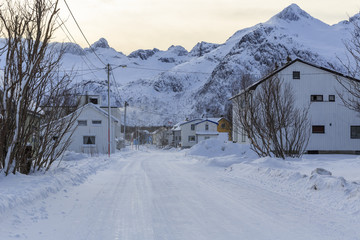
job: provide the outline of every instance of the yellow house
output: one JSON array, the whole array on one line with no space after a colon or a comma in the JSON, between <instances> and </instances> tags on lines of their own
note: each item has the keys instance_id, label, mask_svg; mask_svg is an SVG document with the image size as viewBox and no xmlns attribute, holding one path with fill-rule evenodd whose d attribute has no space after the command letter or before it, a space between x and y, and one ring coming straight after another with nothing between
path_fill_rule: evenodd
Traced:
<instances>
[{"instance_id":1,"label":"yellow house","mask_svg":"<svg viewBox=\"0 0 360 240\"><path fill-rule=\"evenodd\" d=\"M226 119L227 118L222 117L220 118L213 118L209 120L211 120L218 123L217 130L219 132L227 132L228 134L228 140L231 141L232 141L232 127L231 122Z\"/></svg>"}]
</instances>

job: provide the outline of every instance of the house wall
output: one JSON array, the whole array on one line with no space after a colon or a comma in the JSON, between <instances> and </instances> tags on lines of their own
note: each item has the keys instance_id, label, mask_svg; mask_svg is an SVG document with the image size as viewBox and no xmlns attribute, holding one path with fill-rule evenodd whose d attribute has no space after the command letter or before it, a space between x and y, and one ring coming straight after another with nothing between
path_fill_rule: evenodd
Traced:
<instances>
[{"instance_id":1,"label":"house wall","mask_svg":"<svg viewBox=\"0 0 360 240\"><path fill-rule=\"evenodd\" d=\"M200 119L196 120L190 121L181 125L181 147L183 148L187 148L191 147L196 144L196 124L195 126L195 130L191 130L191 125L202 121L203 120ZM189 136L194 136L195 138L195 140L193 141L189 141Z\"/></svg>"},{"instance_id":2,"label":"house wall","mask_svg":"<svg viewBox=\"0 0 360 240\"><path fill-rule=\"evenodd\" d=\"M197 119L199 120L190 121L182 125L181 126L181 146L184 148L192 147L200 141L205 140L206 137L215 137L218 135L217 130L217 124L213 122L209 121L205 121L202 119ZM193 136L195 137L194 141L189 141L189 136ZM191 129L191 125L194 124L196 129L192 130ZM205 126L208 125L210 129L206 130Z\"/></svg>"},{"instance_id":3,"label":"house wall","mask_svg":"<svg viewBox=\"0 0 360 240\"><path fill-rule=\"evenodd\" d=\"M101 153L103 154L108 153L108 120L107 116L103 114L91 107L85 107L81 112L77 120L74 125L75 130L73 134L71 139L71 143L68 150L77 152L90 153ZM115 132L117 123L113 120L111 120L111 153L114 153L116 145L115 138L120 134ZM83 143L83 136L95 136L95 145L87 145ZM79 126L78 123L79 120L87 120L87 126ZM101 124L93 124L92 121L95 120L101 120Z\"/></svg>"},{"instance_id":4,"label":"house wall","mask_svg":"<svg viewBox=\"0 0 360 240\"><path fill-rule=\"evenodd\" d=\"M355 125L360 127L360 121L359 114L345 107L340 98L338 93L346 94L333 73L305 64L301 62L295 62L278 73L278 77L291 84L294 93L295 101L295 106L300 108L309 106L309 112L308 114L311 125L321 125L325 126L325 133L310 133L309 143L307 149L309 151L360 151L360 139L350 139L350 126ZM233 117L234 115L233 131L234 141L242 142L241 128L238 126L236 116L236 107L234 107ZM310 102L311 95L323 95L323 102ZM300 79L293 79L292 76L293 71L300 71ZM329 95L335 95L335 102L330 102L328 99Z\"/></svg>"},{"instance_id":5,"label":"house wall","mask_svg":"<svg viewBox=\"0 0 360 240\"><path fill-rule=\"evenodd\" d=\"M228 133L228 140L231 141L232 141L232 129L231 124L227 119L223 118L221 118L218 123L217 130L219 132L224 132Z\"/></svg>"}]
</instances>

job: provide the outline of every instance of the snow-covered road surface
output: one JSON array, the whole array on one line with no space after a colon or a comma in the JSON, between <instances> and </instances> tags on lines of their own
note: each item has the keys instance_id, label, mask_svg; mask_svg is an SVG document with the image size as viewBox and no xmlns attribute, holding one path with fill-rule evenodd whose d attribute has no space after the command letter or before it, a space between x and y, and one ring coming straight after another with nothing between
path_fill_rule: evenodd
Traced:
<instances>
[{"instance_id":1,"label":"snow-covered road surface","mask_svg":"<svg viewBox=\"0 0 360 240\"><path fill-rule=\"evenodd\" d=\"M330 209L325 206L311 204L306 201L283 194L282 195L245 178L230 178L223 169L200 164L190 156L186 156L183 152L150 150L132 151L117 154L117 159L111 162L108 167L89 177L86 182L78 186L71 186L42 200L7 211L0 216L0 239L55 239L76 240L89 239L140 240L164 239L175 240L209 240L284 239L289 240L302 239L329 239L353 240L360 239L360 222L358 216L348 215L339 211Z\"/></svg>"}]
</instances>

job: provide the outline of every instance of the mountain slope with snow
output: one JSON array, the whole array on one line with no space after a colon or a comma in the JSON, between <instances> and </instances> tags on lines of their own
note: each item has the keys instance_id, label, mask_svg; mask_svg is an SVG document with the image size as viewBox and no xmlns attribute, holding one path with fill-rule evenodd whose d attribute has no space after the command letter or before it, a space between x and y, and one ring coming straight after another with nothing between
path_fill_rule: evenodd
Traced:
<instances>
[{"instance_id":1,"label":"mountain slope with snow","mask_svg":"<svg viewBox=\"0 0 360 240\"><path fill-rule=\"evenodd\" d=\"M72 70L77 73L74 81L84 93L98 93L103 95L103 101L106 102L107 78L104 62L111 65L113 75L111 79L112 103L122 105L124 101L130 102L128 123L132 125L161 125L171 122L175 123L186 118L206 116L210 117L227 114L230 103L227 99L239 90L241 76L248 74L258 79L263 73L272 69L277 65L284 64L289 56L292 59L299 58L312 63L337 70L342 70L338 57L343 59L345 55L345 48L343 42L351 37L352 22L360 22L360 13L350 19L331 26L311 16L294 3L265 22L238 31L223 44L215 44L204 42L200 42L189 52L181 46L171 46L165 52L155 48L151 50L137 50L127 56L110 47L105 39L101 39L93 44L91 48L83 49L76 44L66 43L67 48L62 67L66 70Z\"/></svg>"}]
</instances>

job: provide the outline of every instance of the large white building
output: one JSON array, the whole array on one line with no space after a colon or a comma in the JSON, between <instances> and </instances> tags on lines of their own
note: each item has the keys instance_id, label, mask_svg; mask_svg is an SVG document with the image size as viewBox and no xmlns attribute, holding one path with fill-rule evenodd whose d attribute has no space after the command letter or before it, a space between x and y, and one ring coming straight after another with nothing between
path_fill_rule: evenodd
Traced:
<instances>
[{"instance_id":1,"label":"large white building","mask_svg":"<svg viewBox=\"0 0 360 240\"><path fill-rule=\"evenodd\" d=\"M291 84L294 94L296 107L304 107L309 106L309 111L308 115L311 126L311 130L309 142L307 148L307 152L320 153L324 152L333 153L341 152L346 153L358 153L360 150L360 114L345 107L339 95L340 94L347 98L347 93L341 85L338 80L345 79L353 81L359 81L359 80L348 77L332 70L317 66L298 59L296 59L282 67L250 86L247 90L256 91L257 87L275 75L281 79L284 83L287 82ZM233 118L233 140L240 143L248 143L247 137L241 127L234 111ZM241 93L231 98L234 104L242 97Z\"/></svg>"}]
</instances>

